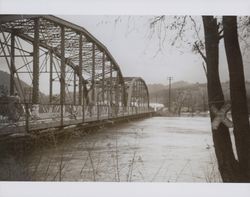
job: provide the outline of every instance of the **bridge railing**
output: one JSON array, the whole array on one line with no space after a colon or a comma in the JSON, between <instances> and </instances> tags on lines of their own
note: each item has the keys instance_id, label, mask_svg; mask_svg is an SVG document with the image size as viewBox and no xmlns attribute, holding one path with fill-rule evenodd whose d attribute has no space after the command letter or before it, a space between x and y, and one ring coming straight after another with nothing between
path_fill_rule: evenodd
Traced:
<instances>
[{"instance_id":1,"label":"bridge railing","mask_svg":"<svg viewBox=\"0 0 250 197\"><path fill-rule=\"evenodd\" d=\"M101 120L110 119L121 117L129 116L149 112L149 108L145 107L129 106L130 107L120 106L94 105L87 105L87 106L67 104L63 105L57 104L40 104L36 105L29 103L25 103L14 101L10 102L2 101L0 103L0 131L6 127L13 125L16 127L24 127L24 130L28 131L33 129L37 129L45 127L56 127L82 123Z\"/></svg>"}]
</instances>

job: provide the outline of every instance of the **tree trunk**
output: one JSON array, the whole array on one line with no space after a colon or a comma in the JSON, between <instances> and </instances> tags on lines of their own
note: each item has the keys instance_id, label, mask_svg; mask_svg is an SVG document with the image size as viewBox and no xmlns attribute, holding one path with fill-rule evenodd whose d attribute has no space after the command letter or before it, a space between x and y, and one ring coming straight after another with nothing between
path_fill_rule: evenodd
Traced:
<instances>
[{"instance_id":1,"label":"tree trunk","mask_svg":"<svg viewBox=\"0 0 250 197\"><path fill-rule=\"evenodd\" d=\"M202 16L205 36L205 41L207 64L207 77L208 83L207 82L208 97L209 108L213 104L218 110L222 107L224 103L224 97L220 81L218 67L218 47L219 41L217 20L212 16ZM241 177L238 176L239 173L238 168L238 163L235 158L233 152L232 145L230 137L229 130L224 124L220 124L218 129L212 131L213 140L219 169L223 182L237 182L241 181ZM210 109L210 117L212 123L214 116Z\"/></svg>"},{"instance_id":2,"label":"tree trunk","mask_svg":"<svg viewBox=\"0 0 250 197\"><path fill-rule=\"evenodd\" d=\"M237 16L223 16L224 39L225 47L228 65L230 78L230 92L232 107L232 115L234 126L234 131L235 141L240 171L244 177L243 181L250 182L250 135L249 118L248 113L246 92L245 83L243 64L242 57L238 40L237 27Z\"/></svg>"}]
</instances>

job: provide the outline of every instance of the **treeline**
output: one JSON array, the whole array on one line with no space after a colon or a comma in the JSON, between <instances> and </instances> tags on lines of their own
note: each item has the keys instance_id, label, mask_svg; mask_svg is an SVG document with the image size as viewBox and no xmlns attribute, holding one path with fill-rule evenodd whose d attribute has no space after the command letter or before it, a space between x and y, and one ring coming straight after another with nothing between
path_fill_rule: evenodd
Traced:
<instances>
[{"instance_id":1,"label":"treeline","mask_svg":"<svg viewBox=\"0 0 250 197\"><path fill-rule=\"evenodd\" d=\"M186 82L180 81L182 82L177 82L172 84L171 93L171 108L172 112L178 113L183 112L204 112L210 110L208 109L207 84L205 83L199 83L191 84ZM165 86L161 84L152 84L148 85L150 97L150 103L160 103L164 104L166 108L168 108L169 102L169 90L168 86ZM225 101L230 101L230 95L229 82L223 82L222 85L223 92L225 96ZM250 82L246 82L247 95L248 101L248 110L250 113Z\"/></svg>"}]
</instances>

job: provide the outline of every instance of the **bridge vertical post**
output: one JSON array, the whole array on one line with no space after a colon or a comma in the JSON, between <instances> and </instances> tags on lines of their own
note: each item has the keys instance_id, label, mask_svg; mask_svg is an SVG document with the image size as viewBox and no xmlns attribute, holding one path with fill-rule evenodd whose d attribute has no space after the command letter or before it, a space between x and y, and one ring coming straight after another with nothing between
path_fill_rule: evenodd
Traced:
<instances>
[{"instance_id":1,"label":"bridge vertical post","mask_svg":"<svg viewBox=\"0 0 250 197\"><path fill-rule=\"evenodd\" d=\"M78 74L79 78L79 96L78 101L80 106L81 104L82 108L82 122L84 122L85 116L85 111L84 107L85 103L85 99L84 99L85 97L83 93L83 85L82 70L83 66L82 55L83 57L82 51L83 47L82 34L80 34L79 37L79 71L78 69L79 75Z\"/></svg>"},{"instance_id":2,"label":"bridge vertical post","mask_svg":"<svg viewBox=\"0 0 250 197\"><path fill-rule=\"evenodd\" d=\"M138 79L137 84L137 90L138 94L137 99L138 103L137 106L138 104L138 109L137 110L139 114L140 112L140 82Z\"/></svg>"},{"instance_id":3,"label":"bridge vertical post","mask_svg":"<svg viewBox=\"0 0 250 197\"><path fill-rule=\"evenodd\" d=\"M146 91L143 87L143 103L144 111L147 111L146 100Z\"/></svg>"},{"instance_id":4,"label":"bridge vertical post","mask_svg":"<svg viewBox=\"0 0 250 197\"><path fill-rule=\"evenodd\" d=\"M139 114L140 112L140 82L138 79L137 84L137 93L138 91L137 96L137 103L138 101L137 107L138 105L137 110Z\"/></svg>"},{"instance_id":5,"label":"bridge vertical post","mask_svg":"<svg viewBox=\"0 0 250 197\"><path fill-rule=\"evenodd\" d=\"M138 96L139 95L138 101L139 113L141 113L141 81L139 81L138 84L139 88L138 86L139 90Z\"/></svg>"},{"instance_id":6,"label":"bridge vertical post","mask_svg":"<svg viewBox=\"0 0 250 197\"><path fill-rule=\"evenodd\" d=\"M135 109L136 111L136 115L138 113L139 103L139 91L138 84L138 80L136 80L136 92L135 90L136 94L136 105Z\"/></svg>"},{"instance_id":7,"label":"bridge vertical post","mask_svg":"<svg viewBox=\"0 0 250 197\"><path fill-rule=\"evenodd\" d=\"M137 91L136 90L137 94L137 113L140 112L140 104L139 106L140 102L140 88L139 83L140 83L138 79L136 83Z\"/></svg>"},{"instance_id":8,"label":"bridge vertical post","mask_svg":"<svg viewBox=\"0 0 250 197\"><path fill-rule=\"evenodd\" d=\"M73 73L73 105L76 105L76 85L77 87L76 80L76 71L74 68Z\"/></svg>"},{"instance_id":9,"label":"bridge vertical post","mask_svg":"<svg viewBox=\"0 0 250 197\"><path fill-rule=\"evenodd\" d=\"M96 102L95 101L95 45L96 44L92 43L92 76L91 80L92 84L92 88L91 101L94 103L91 103L91 115L92 117L93 110L95 106Z\"/></svg>"},{"instance_id":10,"label":"bridge vertical post","mask_svg":"<svg viewBox=\"0 0 250 197\"><path fill-rule=\"evenodd\" d=\"M141 114L142 110L142 82L140 80L139 84L139 88L140 90L139 93L140 91L139 96L139 111Z\"/></svg>"},{"instance_id":11,"label":"bridge vertical post","mask_svg":"<svg viewBox=\"0 0 250 197\"><path fill-rule=\"evenodd\" d=\"M146 91L144 87L143 90L143 101L144 111L148 111L146 103L147 99L146 98Z\"/></svg>"},{"instance_id":12,"label":"bridge vertical post","mask_svg":"<svg viewBox=\"0 0 250 197\"><path fill-rule=\"evenodd\" d=\"M49 83L50 81L49 90L49 100L50 104L52 103L53 91L53 54L51 50L49 50L50 62L50 70Z\"/></svg>"},{"instance_id":13,"label":"bridge vertical post","mask_svg":"<svg viewBox=\"0 0 250 197\"><path fill-rule=\"evenodd\" d=\"M79 74L78 72L79 76L78 74L79 78L79 91L78 100L78 104L81 105L82 103L82 92L83 94L82 89L83 85L82 76L82 50L83 46L82 39L82 34L80 34L79 37L79 68L78 70Z\"/></svg>"},{"instance_id":14,"label":"bridge vertical post","mask_svg":"<svg viewBox=\"0 0 250 197\"><path fill-rule=\"evenodd\" d=\"M11 48L10 59L11 57L10 62L10 95L14 95L14 82L15 84L14 80L15 66L15 34L13 30L11 33Z\"/></svg>"},{"instance_id":15,"label":"bridge vertical post","mask_svg":"<svg viewBox=\"0 0 250 197\"><path fill-rule=\"evenodd\" d=\"M132 108L131 112L132 110L132 114L134 114L134 108L135 104L136 96L134 92L135 92L135 87L136 83L134 83L132 87L131 102L132 100L131 108Z\"/></svg>"},{"instance_id":16,"label":"bridge vertical post","mask_svg":"<svg viewBox=\"0 0 250 197\"><path fill-rule=\"evenodd\" d=\"M102 56L102 99L103 103L105 99L104 97L104 93L105 85L104 87L105 83L104 85L105 75L105 54L103 51Z\"/></svg>"},{"instance_id":17,"label":"bridge vertical post","mask_svg":"<svg viewBox=\"0 0 250 197\"><path fill-rule=\"evenodd\" d=\"M145 102L145 91L143 87L144 84L142 84L142 96L143 94L142 100L142 104L144 112L146 111Z\"/></svg>"},{"instance_id":18,"label":"bridge vertical post","mask_svg":"<svg viewBox=\"0 0 250 197\"><path fill-rule=\"evenodd\" d=\"M141 104L143 112L145 112L144 105L144 93L143 82L141 82Z\"/></svg>"},{"instance_id":19,"label":"bridge vertical post","mask_svg":"<svg viewBox=\"0 0 250 197\"><path fill-rule=\"evenodd\" d=\"M37 19L34 19L34 34L33 51L33 83L32 100L32 104L38 104L39 102L39 31L40 23L39 18L35 18Z\"/></svg>"},{"instance_id":20,"label":"bridge vertical post","mask_svg":"<svg viewBox=\"0 0 250 197\"><path fill-rule=\"evenodd\" d=\"M134 108L135 114L137 114L137 101L138 97L137 86L137 80L135 81L134 92L135 96L135 100L134 103L135 101Z\"/></svg>"},{"instance_id":21,"label":"bridge vertical post","mask_svg":"<svg viewBox=\"0 0 250 197\"><path fill-rule=\"evenodd\" d=\"M110 114L112 118L112 112L113 108L112 110L113 104L113 78L112 80L113 77L112 73L113 75L112 65L113 67L112 62L111 60L110 62Z\"/></svg>"},{"instance_id":22,"label":"bridge vertical post","mask_svg":"<svg viewBox=\"0 0 250 197\"><path fill-rule=\"evenodd\" d=\"M144 105L144 94L143 83L141 84L142 86L142 92L141 90L142 98L142 106L143 112L145 112Z\"/></svg>"},{"instance_id":23,"label":"bridge vertical post","mask_svg":"<svg viewBox=\"0 0 250 197\"><path fill-rule=\"evenodd\" d=\"M105 89L105 82L104 84L105 76L105 54L103 50L102 55L102 83L101 87L102 95L102 108L101 113L105 113L106 112L104 104L105 98L105 93L104 95Z\"/></svg>"},{"instance_id":24,"label":"bridge vertical post","mask_svg":"<svg viewBox=\"0 0 250 197\"><path fill-rule=\"evenodd\" d=\"M149 96L148 89L146 89L147 101L147 107L149 110Z\"/></svg>"},{"instance_id":25,"label":"bridge vertical post","mask_svg":"<svg viewBox=\"0 0 250 197\"><path fill-rule=\"evenodd\" d=\"M65 30L63 26L61 26L61 47L60 45L61 53L61 68L60 85L60 102L61 108L60 106L61 118L61 126L63 126L64 107L65 101Z\"/></svg>"},{"instance_id":26,"label":"bridge vertical post","mask_svg":"<svg viewBox=\"0 0 250 197\"><path fill-rule=\"evenodd\" d=\"M92 101L95 101L95 45L93 42L92 49L92 80L91 78L92 82L92 93L91 97Z\"/></svg>"},{"instance_id":27,"label":"bridge vertical post","mask_svg":"<svg viewBox=\"0 0 250 197\"><path fill-rule=\"evenodd\" d=\"M115 114L116 116L120 114L118 114L119 112L119 92L118 83L119 85L118 78L118 73L116 74L115 85Z\"/></svg>"},{"instance_id":28,"label":"bridge vertical post","mask_svg":"<svg viewBox=\"0 0 250 197\"><path fill-rule=\"evenodd\" d=\"M140 103L139 107L140 105L140 113L143 112L142 99L142 84L141 80L139 84L140 90L140 98L139 101L140 99L139 105Z\"/></svg>"}]
</instances>

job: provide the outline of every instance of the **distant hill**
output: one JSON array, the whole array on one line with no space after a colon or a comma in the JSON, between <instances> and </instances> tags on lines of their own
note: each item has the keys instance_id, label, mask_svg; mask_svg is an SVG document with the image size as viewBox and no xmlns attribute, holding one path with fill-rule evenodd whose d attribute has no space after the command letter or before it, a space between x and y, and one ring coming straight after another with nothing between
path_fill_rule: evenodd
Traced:
<instances>
[{"instance_id":1,"label":"distant hill","mask_svg":"<svg viewBox=\"0 0 250 197\"><path fill-rule=\"evenodd\" d=\"M3 86L7 88L7 89L9 93L10 87L10 74L6 72L0 70L0 86ZM29 85L21 80L22 87L30 87ZM16 81L17 81L16 77L15 80Z\"/></svg>"},{"instance_id":2,"label":"distant hill","mask_svg":"<svg viewBox=\"0 0 250 197\"><path fill-rule=\"evenodd\" d=\"M189 87L193 85L193 84L183 81L176 81L178 82L174 82L171 84L171 88L180 88ZM166 86L169 87L169 85Z\"/></svg>"},{"instance_id":3,"label":"distant hill","mask_svg":"<svg viewBox=\"0 0 250 197\"><path fill-rule=\"evenodd\" d=\"M178 105L178 103L183 102L183 106L188 108L193 107L192 111L193 110L197 110L200 111L209 109L208 108L207 93L207 84L205 83L190 83L183 81L179 81L174 83L171 85L171 103L174 105ZM169 91L169 87L168 85L156 84L148 84L149 93L150 97L150 102L157 103L161 103L165 105L166 106L168 106ZM223 92L225 97L225 100L230 100L230 93L229 82L224 82L220 85L222 85ZM250 110L250 82L246 81L246 86L249 108L249 112Z\"/></svg>"},{"instance_id":4,"label":"distant hill","mask_svg":"<svg viewBox=\"0 0 250 197\"><path fill-rule=\"evenodd\" d=\"M167 89L167 86L166 86L162 84L147 84L148 88L150 94L161 91Z\"/></svg>"},{"instance_id":5,"label":"distant hill","mask_svg":"<svg viewBox=\"0 0 250 197\"><path fill-rule=\"evenodd\" d=\"M168 89L169 85L157 84L147 84L149 92L152 93ZM171 88L182 88L194 85L184 81L176 81L178 82L174 82L171 84Z\"/></svg>"},{"instance_id":6,"label":"distant hill","mask_svg":"<svg viewBox=\"0 0 250 197\"><path fill-rule=\"evenodd\" d=\"M4 88L3 87L7 89L7 90L9 94L10 86L10 74L6 72L0 70L0 88ZM31 86L24 82L25 81L20 80L21 86L24 88L31 88ZM40 96L43 98L46 98L46 95L40 92ZM20 89L21 88L18 88L18 92L21 92ZM17 81L17 78L15 78L15 81ZM0 93L1 95L1 91ZM27 96L26 94L25 96Z\"/></svg>"},{"instance_id":7,"label":"distant hill","mask_svg":"<svg viewBox=\"0 0 250 197\"><path fill-rule=\"evenodd\" d=\"M191 83L183 81L179 81L171 84L171 88L173 91L176 90L183 90L192 89L204 89L205 92L207 88L207 84L205 83ZM147 84L148 88L150 94L159 94L162 92L167 92L169 88L169 85L157 84ZM223 82L221 83L223 91L225 95L229 95L230 91L229 90L229 82ZM246 86L247 92L249 92L250 94L250 82L246 82Z\"/></svg>"}]
</instances>

